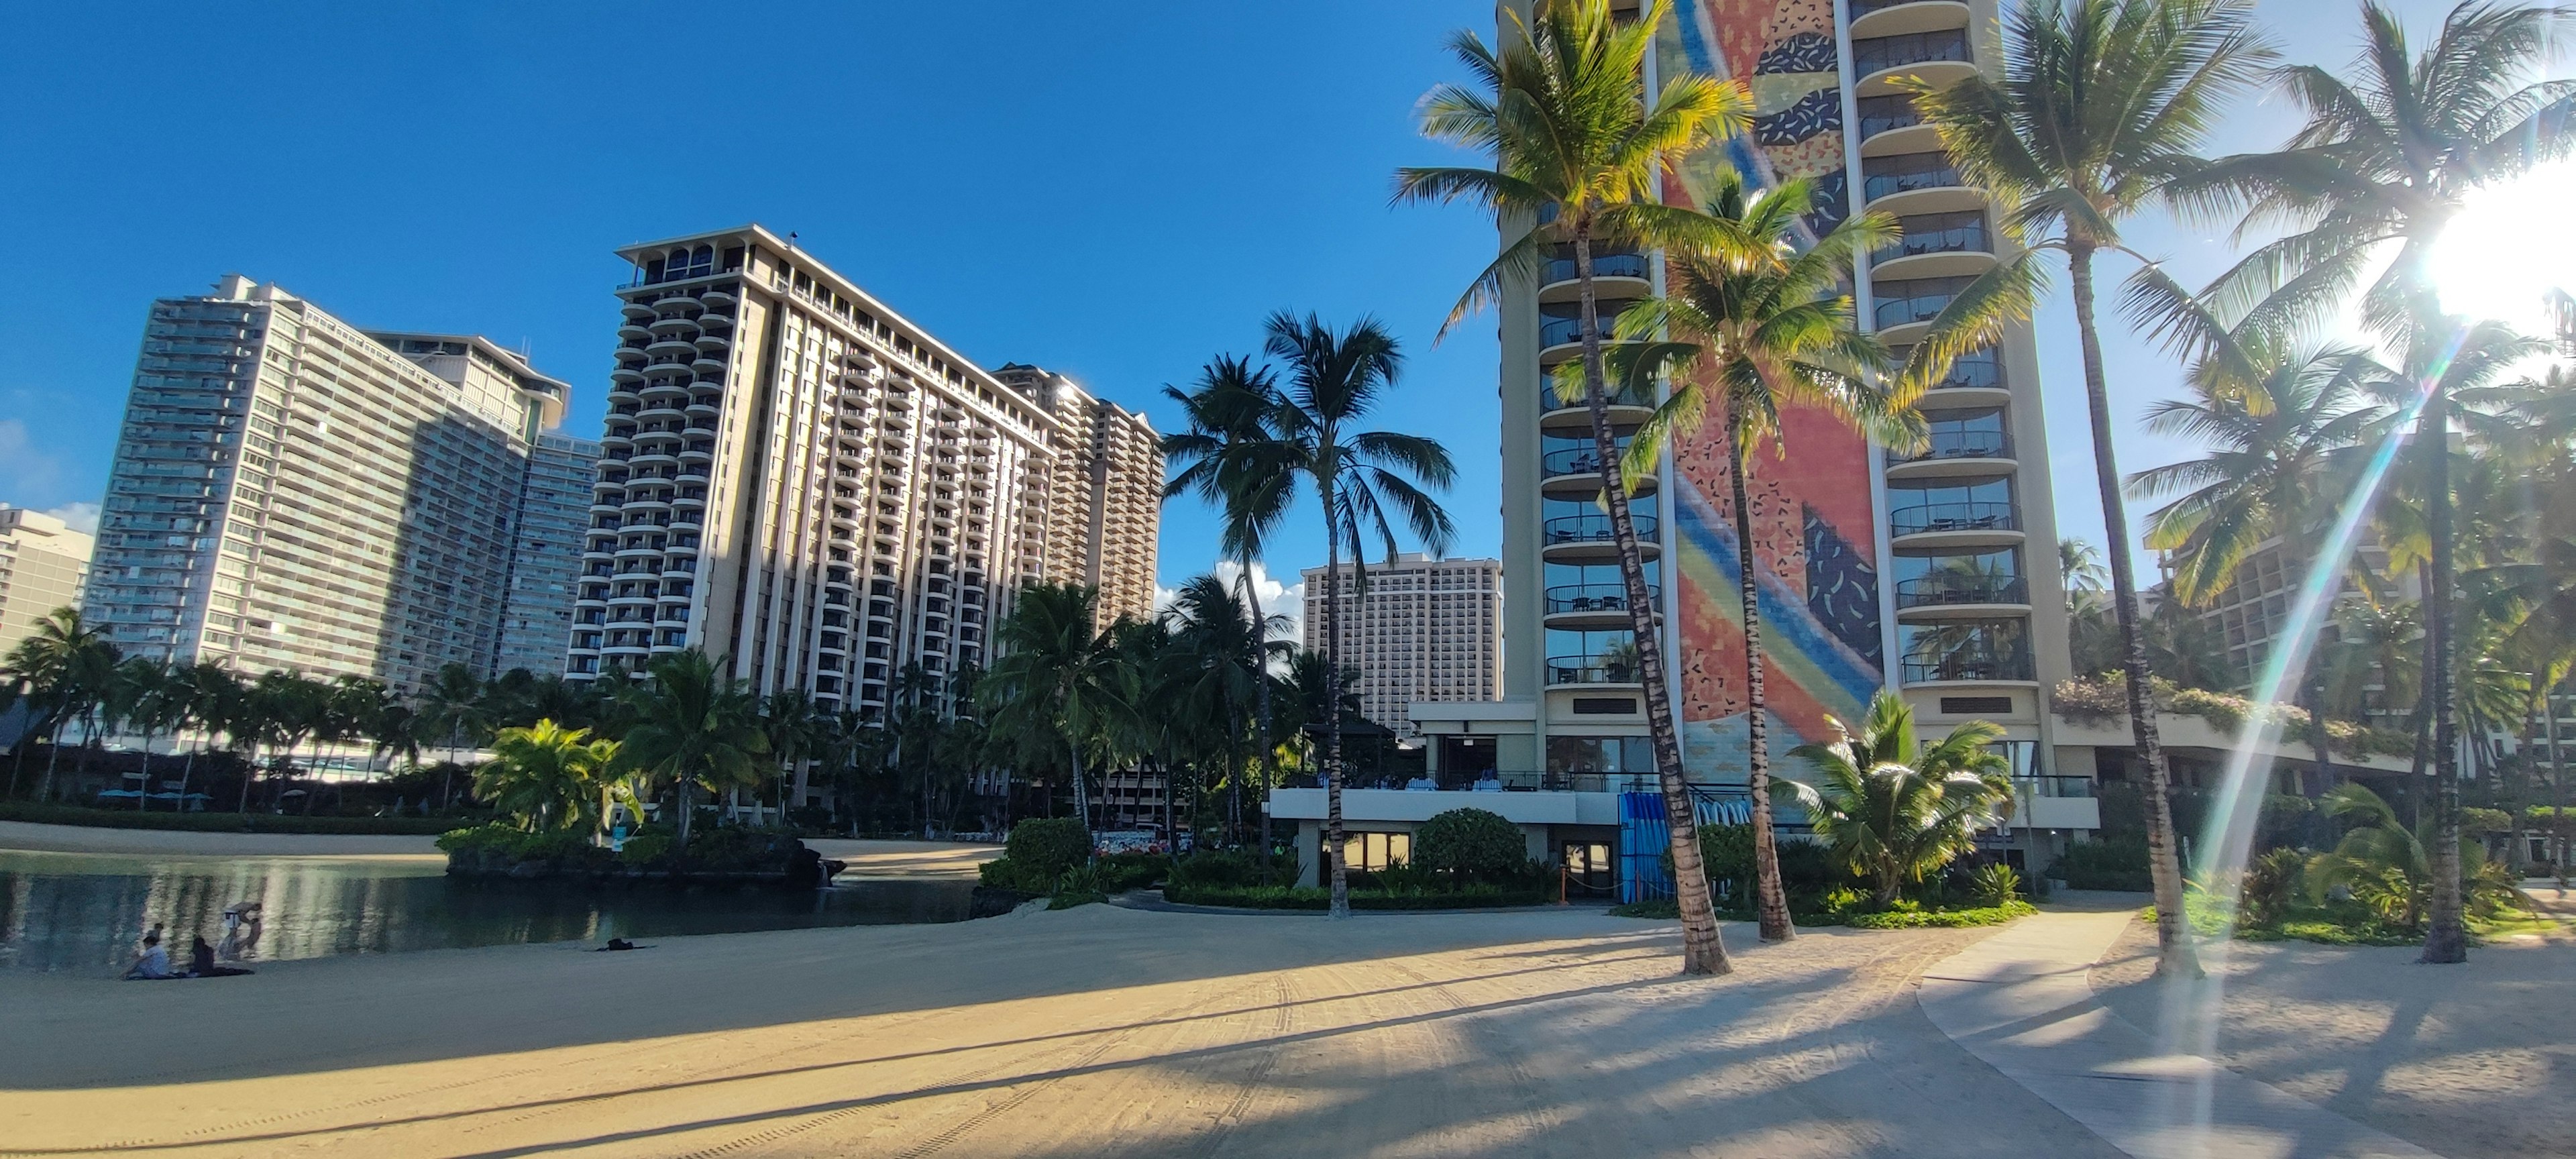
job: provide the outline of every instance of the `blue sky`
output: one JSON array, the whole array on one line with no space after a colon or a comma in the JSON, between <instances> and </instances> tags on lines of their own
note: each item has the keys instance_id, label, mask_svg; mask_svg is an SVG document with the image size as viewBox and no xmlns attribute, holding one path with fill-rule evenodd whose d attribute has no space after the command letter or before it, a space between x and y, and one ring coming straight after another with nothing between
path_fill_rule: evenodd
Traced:
<instances>
[{"instance_id":1,"label":"blue sky","mask_svg":"<svg viewBox=\"0 0 2576 1159\"><path fill-rule=\"evenodd\" d=\"M1489 225L1470 210L1388 207L1390 171L1447 156L1412 131L1414 101L1453 72L1441 41L1455 27L1491 31L1490 0L1288 4L765 5L713 20L706 4L39 5L11 15L23 47L0 80L0 217L14 242L0 252L0 315L11 319L13 357L0 364L0 501L48 509L98 499L149 300L201 291L226 271L278 282L359 326L484 332L576 384L570 431L594 434L616 320L617 244L754 220L801 235L802 245L984 364L1039 362L1175 425L1157 393L1218 351L1251 351L1271 310L1317 311L1337 323L1374 312L1405 341L1410 367L1381 425L1440 437L1459 458L1457 554L1490 554L1499 547L1495 328L1480 317L1435 348L1439 320L1493 247ZM2066 533L2100 539L2073 346L2061 301L2040 321L2061 517ZM2300 59L2348 59L2353 6L2321 0L2267 0L2261 13ZM2177 375L2112 329L2117 413L2125 425ZM2220 267L2227 251L2207 230L2149 224L2132 241L2194 279ZM1177 500L1165 512L1164 583L1207 566L1214 534L1206 511ZM2263 147L2288 126L2283 109L2252 102L2226 122L2219 148ZM2146 467L2182 452L2127 431L2123 467ZM1319 561L1320 547L1271 561L1277 574ZM1315 543L1312 515L1284 542Z\"/></svg>"}]
</instances>

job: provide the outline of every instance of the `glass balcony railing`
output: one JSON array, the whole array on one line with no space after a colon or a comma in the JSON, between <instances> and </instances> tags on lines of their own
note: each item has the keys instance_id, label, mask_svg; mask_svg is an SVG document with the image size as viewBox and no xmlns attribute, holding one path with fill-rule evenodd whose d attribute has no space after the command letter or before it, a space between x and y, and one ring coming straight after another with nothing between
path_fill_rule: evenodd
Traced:
<instances>
[{"instance_id":1,"label":"glass balcony railing","mask_svg":"<svg viewBox=\"0 0 2576 1159\"><path fill-rule=\"evenodd\" d=\"M1926 445L1919 451L1909 455L1889 455L1890 464L1920 462L1967 458L2005 458L2010 456L2010 439L2004 432L1991 430L1946 430L1936 427L1930 431Z\"/></svg>"},{"instance_id":2,"label":"glass balcony railing","mask_svg":"<svg viewBox=\"0 0 2576 1159\"><path fill-rule=\"evenodd\" d=\"M1865 203L1898 193L1932 189L1961 187L1963 182L1955 167L1940 153L1916 153L1887 158L1869 158L1864 160L1863 199Z\"/></svg>"},{"instance_id":3,"label":"glass balcony railing","mask_svg":"<svg viewBox=\"0 0 2576 1159\"><path fill-rule=\"evenodd\" d=\"M1956 359L1943 379L1933 385L1935 389L1952 388L2000 389L2007 385L1997 357L1990 349Z\"/></svg>"},{"instance_id":4,"label":"glass balcony railing","mask_svg":"<svg viewBox=\"0 0 2576 1159\"><path fill-rule=\"evenodd\" d=\"M1546 453L1542 458L1542 476L1560 476L1584 474L1598 475L1603 469L1601 459L1593 449L1568 449Z\"/></svg>"},{"instance_id":5,"label":"glass balcony railing","mask_svg":"<svg viewBox=\"0 0 2576 1159\"><path fill-rule=\"evenodd\" d=\"M1982 681L1999 680L2026 681L2033 678L2031 661L2028 654L1963 648L1935 655L1908 656L1901 663L1901 678L1907 683L1946 681Z\"/></svg>"},{"instance_id":6,"label":"glass balcony railing","mask_svg":"<svg viewBox=\"0 0 2576 1159\"><path fill-rule=\"evenodd\" d=\"M1617 277L1622 278L1645 279L1650 278L1650 264L1645 256L1634 252L1596 251L1591 259L1595 278ZM1560 247L1559 254L1546 261L1541 279L1542 285L1574 281L1577 275L1577 265L1570 251Z\"/></svg>"},{"instance_id":7,"label":"glass balcony railing","mask_svg":"<svg viewBox=\"0 0 2576 1159\"><path fill-rule=\"evenodd\" d=\"M1952 502L1921 504L1896 508L1890 512L1890 530L1893 535L1905 535L1961 531L2013 530L2017 528L2017 514L2013 504L2006 502Z\"/></svg>"},{"instance_id":8,"label":"glass balcony railing","mask_svg":"<svg viewBox=\"0 0 2576 1159\"><path fill-rule=\"evenodd\" d=\"M1550 615L1591 612L1626 612L1630 607L1626 588L1621 584L1575 584L1551 586L1545 590L1545 611ZM1658 585L1647 584L1649 602L1660 600L1660 592Z\"/></svg>"},{"instance_id":9,"label":"glass balcony railing","mask_svg":"<svg viewBox=\"0 0 2576 1159\"><path fill-rule=\"evenodd\" d=\"M1857 40L1852 43L1855 75L1864 76L1884 70L1933 62L1968 62L1970 58L1967 32L1963 29L1942 30Z\"/></svg>"},{"instance_id":10,"label":"glass balcony railing","mask_svg":"<svg viewBox=\"0 0 2576 1159\"><path fill-rule=\"evenodd\" d=\"M2018 576L1962 576L1930 575L1900 581L1896 586L1896 604L1901 609L1927 607L1991 604L2028 604L2028 581Z\"/></svg>"},{"instance_id":11,"label":"glass balcony railing","mask_svg":"<svg viewBox=\"0 0 2576 1159\"><path fill-rule=\"evenodd\" d=\"M1580 397L1569 403L1559 396L1552 376L1543 376L1540 385L1540 396L1542 408L1548 410L1584 409L1587 405ZM1652 398L1634 391L1620 390L1610 393L1609 405L1653 408L1656 404Z\"/></svg>"},{"instance_id":12,"label":"glass balcony railing","mask_svg":"<svg viewBox=\"0 0 2576 1159\"><path fill-rule=\"evenodd\" d=\"M1873 267L1901 258L1940 253L1992 253L1991 242L1982 213L1971 212L1912 216L1898 219L1902 234L1900 241L1874 251L1871 259Z\"/></svg>"},{"instance_id":13,"label":"glass balcony railing","mask_svg":"<svg viewBox=\"0 0 2576 1159\"><path fill-rule=\"evenodd\" d=\"M1557 517L1545 520L1542 526L1544 546L1552 546L1573 544L1613 542L1614 538L1610 516L1604 513ZM1656 541L1658 526L1656 515L1634 512L1631 517L1632 528L1640 542L1651 543Z\"/></svg>"},{"instance_id":14,"label":"glass balcony railing","mask_svg":"<svg viewBox=\"0 0 2576 1159\"><path fill-rule=\"evenodd\" d=\"M1858 99L1857 108L1860 137L1863 141L1879 134L1922 124L1924 120L1910 95L1896 94L1865 97Z\"/></svg>"},{"instance_id":15,"label":"glass balcony railing","mask_svg":"<svg viewBox=\"0 0 2576 1159\"><path fill-rule=\"evenodd\" d=\"M1547 681L1550 685L1635 683L1640 680L1640 668L1634 656L1603 655L1577 656L1552 656L1547 659Z\"/></svg>"}]
</instances>

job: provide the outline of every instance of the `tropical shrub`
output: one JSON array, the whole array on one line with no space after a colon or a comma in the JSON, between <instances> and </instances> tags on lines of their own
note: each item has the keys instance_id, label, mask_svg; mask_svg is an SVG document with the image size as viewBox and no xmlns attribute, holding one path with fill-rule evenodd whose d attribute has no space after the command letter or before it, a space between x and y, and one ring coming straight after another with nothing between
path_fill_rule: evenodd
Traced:
<instances>
[{"instance_id":1,"label":"tropical shrub","mask_svg":"<svg viewBox=\"0 0 2576 1159\"><path fill-rule=\"evenodd\" d=\"M2484 834L2513 832L2516 827L2511 813L2501 809L2478 807L2465 807L2460 810L2462 832L2467 833Z\"/></svg>"},{"instance_id":2,"label":"tropical shrub","mask_svg":"<svg viewBox=\"0 0 2576 1159\"><path fill-rule=\"evenodd\" d=\"M1999 862L1991 862L1977 868L1971 875L1971 890L1975 897L1989 906L1998 906L2015 899L2022 893L2023 883L2020 873L2009 865Z\"/></svg>"},{"instance_id":3,"label":"tropical shrub","mask_svg":"<svg viewBox=\"0 0 2576 1159\"><path fill-rule=\"evenodd\" d=\"M1097 886L1101 891L1113 894L1146 887L1168 875L1172 862L1171 858L1161 853L1128 852L1102 855L1095 864Z\"/></svg>"},{"instance_id":4,"label":"tropical shrub","mask_svg":"<svg viewBox=\"0 0 2576 1159\"><path fill-rule=\"evenodd\" d=\"M1293 854L1243 850L1203 850L1174 862L1167 879L1167 897L1173 888L1220 888L1266 886L1286 886L1298 880L1302 867Z\"/></svg>"},{"instance_id":5,"label":"tropical shrub","mask_svg":"<svg viewBox=\"0 0 2576 1159\"><path fill-rule=\"evenodd\" d=\"M2238 908L2243 920L2268 926L2281 920L2298 899L2307 858L2303 850L2285 848L2272 850L2254 859L2247 867L2238 884Z\"/></svg>"},{"instance_id":6,"label":"tropical shrub","mask_svg":"<svg viewBox=\"0 0 2576 1159\"><path fill-rule=\"evenodd\" d=\"M1517 825L1490 811L1461 807L1436 814L1417 827L1412 837L1412 859L1425 870L1447 874L1457 881L1491 880L1526 875L1529 862L1525 837Z\"/></svg>"},{"instance_id":7,"label":"tropical shrub","mask_svg":"<svg viewBox=\"0 0 2576 1159\"><path fill-rule=\"evenodd\" d=\"M1106 901L1101 874L1096 866L1082 865L1065 870L1048 891L1050 898L1048 910L1059 910Z\"/></svg>"},{"instance_id":8,"label":"tropical shrub","mask_svg":"<svg viewBox=\"0 0 2576 1159\"><path fill-rule=\"evenodd\" d=\"M1085 825L1076 818L1040 818L1023 820L1015 824L1006 839L1004 855L979 867L979 879L983 885L1037 895L1051 894L1066 872L1091 860L1091 840Z\"/></svg>"},{"instance_id":9,"label":"tropical shrub","mask_svg":"<svg viewBox=\"0 0 2576 1159\"><path fill-rule=\"evenodd\" d=\"M2407 931L2421 930L2429 908L2433 876L2428 848L2436 836L2431 817L2415 832L2403 826L2389 803L2361 785L2348 783L2334 787L2320 799L2325 811L2352 824L2335 848L2310 860L2305 870L2307 891L2311 902L2321 902L2339 887L2384 923ZM2488 865L2482 843L2468 836L2464 826L2459 850L2463 895L2471 911L2488 915L2530 908L2531 903L2509 873Z\"/></svg>"},{"instance_id":10,"label":"tropical shrub","mask_svg":"<svg viewBox=\"0 0 2576 1159\"><path fill-rule=\"evenodd\" d=\"M2034 904L2017 899L2010 899L1993 906L1956 909L1891 908L1883 912L1852 914L1844 922L1853 928L1868 929L1960 928L1998 925L2039 912Z\"/></svg>"},{"instance_id":11,"label":"tropical shrub","mask_svg":"<svg viewBox=\"0 0 2576 1159\"><path fill-rule=\"evenodd\" d=\"M2181 687L2161 677L2149 678L2149 691L2160 711L2200 717L2225 733L2241 736L2249 725L2273 726L2285 737L2304 744L2310 719L2305 710L2289 704L2255 704L2245 697L2206 689ZM2125 719L2127 712L2125 685L2117 673L2063 681L2051 690L2050 705L2056 716L2078 723L2102 727ZM2343 756L2408 755L2413 751L2413 737L2397 732L2370 729L2348 721L2328 720L2327 733L2330 747Z\"/></svg>"},{"instance_id":12,"label":"tropical shrub","mask_svg":"<svg viewBox=\"0 0 2576 1159\"><path fill-rule=\"evenodd\" d=\"M1815 766L1816 782L1774 781L1775 793L1803 807L1833 859L1872 883L1875 901L1885 906L1910 884L1920 884L1974 849L1975 832L2011 810L2012 794L2008 762L1988 746L2002 737L2001 727L1981 720L1962 723L1931 745L1917 742L1911 706L1900 696L1882 691L1873 697L1858 732L1830 716L1831 742L1802 745L1791 752Z\"/></svg>"},{"instance_id":13,"label":"tropical shrub","mask_svg":"<svg viewBox=\"0 0 2576 1159\"><path fill-rule=\"evenodd\" d=\"M2048 875L2062 880L2072 889L2148 892L2153 890L2147 862L2147 847L2143 836L2123 836L2072 844L2050 867Z\"/></svg>"}]
</instances>

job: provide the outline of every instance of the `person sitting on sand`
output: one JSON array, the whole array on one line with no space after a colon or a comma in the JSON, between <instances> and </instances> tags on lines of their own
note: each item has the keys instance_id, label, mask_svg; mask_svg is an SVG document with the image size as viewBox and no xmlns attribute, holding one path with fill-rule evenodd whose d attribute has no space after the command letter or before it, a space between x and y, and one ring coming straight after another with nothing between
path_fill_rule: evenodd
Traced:
<instances>
[{"instance_id":1,"label":"person sitting on sand","mask_svg":"<svg viewBox=\"0 0 2576 1159\"><path fill-rule=\"evenodd\" d=\"M159 934L153 933L145 936L143 953L124 975L125 979L167 979L171 977L169 957L166 950L161 947Z\"/></svg>"},{"instance_id":2,"label":"person sitting on sand","mask_svg":"<svg viewBox=\"0 0 2576 1159\"><path fill-rule=\"evenodd\" d=\"M245 975L252 972L246 969L216 965L216 951L200 934L193 938L194 943L191 954L189 976L199 978L223 977Z\"/></svg>"}]
</instances>

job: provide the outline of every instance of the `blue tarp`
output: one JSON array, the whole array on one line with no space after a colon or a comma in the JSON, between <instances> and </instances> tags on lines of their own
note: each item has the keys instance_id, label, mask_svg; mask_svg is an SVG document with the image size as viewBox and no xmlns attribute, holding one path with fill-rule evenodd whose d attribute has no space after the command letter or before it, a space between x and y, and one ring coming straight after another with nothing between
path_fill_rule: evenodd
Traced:
<instances>
[{"instance_id":1,"label":"blue tarp","mask_svg":"<svg viewBox=\"0 0 2576 1159\"><path fill-rule=\"evenodd\" d=\"M1673 880L1661 861L1669 845L1670 833L1662 794L1654 792L1627 792L1620 796L1619 898L1623 904L1673 896ZM1750 799L1740 793L1728 795L1704 791L1694 791L1695 816L1698 824L1746 824L1751 820Z\"/></svg>"}]
</instances>

